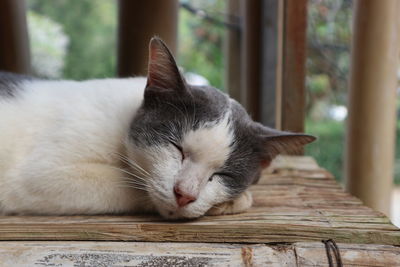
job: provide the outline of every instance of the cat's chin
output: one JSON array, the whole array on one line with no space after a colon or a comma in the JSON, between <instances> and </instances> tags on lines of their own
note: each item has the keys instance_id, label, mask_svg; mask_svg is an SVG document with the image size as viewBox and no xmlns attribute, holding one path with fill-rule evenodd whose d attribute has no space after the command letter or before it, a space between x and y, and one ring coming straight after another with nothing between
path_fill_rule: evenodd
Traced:
<instances>
[{"instance_id":1,"label":"cat's chin","mask_svg":"<svg viewBox=\"0 0 400 267\"><path fill-rule=\"evenodd\" d=\"M170 220L181 220L194 219L198 218L202 216L206 213L208 209L203 210L205 211L200 211L200 210L190 206L190 205L186 207L181 208L177 207L166 207L163 205L155 205L158 212L163 218Z\"/></svg>"},{"instance_id":2,"label":"cat's chin","mask_svg":"<svg viewBox=\"0 0 400 267\"><path fill-rule=\"evenodd\" d=\"M186 212L182 212L178 210L176 211L162 212L164 213L159 212L163 218L170 220L189 220L198 218L204 215L204 213L194 214L195 213Z\"/></svg>"}]
</instances>

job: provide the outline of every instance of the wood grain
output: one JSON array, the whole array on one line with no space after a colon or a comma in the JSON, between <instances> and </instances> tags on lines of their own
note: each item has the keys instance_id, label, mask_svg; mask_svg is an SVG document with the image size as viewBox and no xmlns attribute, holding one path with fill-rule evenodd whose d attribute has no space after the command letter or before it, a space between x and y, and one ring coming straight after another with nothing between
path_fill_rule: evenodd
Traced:
<instances>
[{"instance_id":1,"label":"wood grain","mask_svg":"<svg viewBox=\"0 0 400 267\"><path fill-rule=\"evenodd\" d=\"M0 217L0 240L93 240L106 241L205 242L259 243L282 242L317 241L330 238L342 243L400 245L400 230L391 224L387 217L365 206L357 199L344 192L329 173L319 167L311 158L301 157L281 157L276 160L271 168L265 171L259 183L251 188L254 196L254 206L245 213L235 215L204 217L197 220L187 221L166 221L156 216L74 216L56 217L38 216L34 217L24 216L6 216Z\"/></svg>"},{"instance_id":2,"label":"wood grain","mask_svg":"<svg viewBox=\"0 0 400 267\"><path fill-rule=\"evenodd\" d=\"M0 245L0 266L115 266L247 266L329 266L324 245L320 242L315 242L269 245L259 244L185 243L125 242L6 242L2 241ZM339 244L338 245L342 261L344 266L397 266L400 261L400 247L381 245Z\"/></svg>"}]
</instances>

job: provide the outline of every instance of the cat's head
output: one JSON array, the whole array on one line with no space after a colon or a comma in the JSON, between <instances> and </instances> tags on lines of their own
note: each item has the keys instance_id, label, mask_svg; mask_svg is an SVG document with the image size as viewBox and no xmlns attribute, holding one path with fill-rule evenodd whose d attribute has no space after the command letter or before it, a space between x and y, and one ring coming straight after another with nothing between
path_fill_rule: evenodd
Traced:
<instances>
[{"instance_id":1,"label":"cat's head","mask_svg":"<svg viewBox=\"0 0 400 267\"><path fill-rule=\"evenodd\" d=\"M150 54L147 85L145 89L143 103L131 125L127 148L129 157L145 170L137 170L139 182L144 183L151 200L161 215L167 218L193 218L201 216L214 205L234 198L258 180L262 167L266 167L278 153L295 149L313 141L314 137L308 135L283 132L268 128L253 121L239 103L217 89L207 86L192 86L187 84L180 73L173 57L164 43L159 38L153 38L150 43Z\"/></svg>"}]
</instances>

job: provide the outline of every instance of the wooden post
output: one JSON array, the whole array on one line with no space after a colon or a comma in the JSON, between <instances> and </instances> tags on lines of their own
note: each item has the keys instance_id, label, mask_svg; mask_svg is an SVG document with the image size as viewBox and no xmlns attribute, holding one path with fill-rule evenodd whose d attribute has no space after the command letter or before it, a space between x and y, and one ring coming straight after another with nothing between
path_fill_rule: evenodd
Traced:
<instances>
[{"instance_id":1,"label":"wooden post","mask_svg":"<svg viewBox=\"0 0 400 267\"><path fill-rule=\"evenodd\" d=\"M243 6L241 6L243 23L242 25L243 29L242 40L242 84L240 101L244 106L252 117L253 119L258 120L260 119L260 108L261 102L260 98L261 84L261 62L262 54L261 56L262 39L261 28L262 0L252 0L250 1L242 1Z\"/></svg>"},{"instance_id":2,"label":"wooden post","mask_svg":"<svg viewBox=\"0 0 400 267\"><path fill-rule=\"evenodd\" d=\"M144 1L136 0L119 0L118 57L118 76L123 77L137 75L146 75L148 60L148 44L151 38L156 35L164 40L174 54L177 49L177 32L178 10L178 0L168 0L164 1L154 0L148 0Z\"/></svg>"},{"instance_id":3,"label":"wooden post","mask_svg":"<svg viewBox=\"0 0 400 267\"><path fill-rule=\"evenodd\" d=\"M278 1L277 8L277 35L276 33L277 39L277 57L275 71L276 69L275 98L275 129L282 129L282 91L283 69L283 43L284 45L283 38L284 34L285 8L285 1L275 0Z\"/></svg>"},{"instance_id":4,"label":"wooden post","mask_svg":"<svg viewBox=\"0 0 400 267\"><path fill-rule=\"evenodd\" d=\"M26 74L30 74L30 52L26 16L26 6L24 0L0 0L0 70Z\"/></svg>"},{"instance_id":5,"label":"wooden post","mask_svg":"<svg viewBox=\"0 0 400 267\"><path fill-rule=\"evenodd\" d=\"M226 87L230 96L239 102L241 102L241 97L242 93L241 82L242 78L241 71L241 30L239 29L227 28L227 36L225 44L225 59L226 71L225 73ZM228 0L227 7L227 14L229 14L226 19L231 23L238 23L238 21L232 21L232 16L239 17L240 15L240 0Z\"/></svg>"},{"instance_id":6,"label":"wooden post","mask_svg":"<svg viewBox=\"0 0 400 267\"><path fill-rule=\"evenodd\" d=\"M305 114L305 101L306 49L307 15L307 0L285 0L280 8L283 17L282 26L282 37L283 39L281 75L277 76L281 78L281 88L277 87L277 90L282 90L277 94L281 99L280 108L277 112L278 125L280 129L295 132L304 132Z\"/></svg>"},{"instance_id":7,"label":"wooden post","mask_svg":"<svg viewBox=\"0 0 400 267\"><path fill-rule=\"evenodd\" d=\"M261 113L261 121L264 125L275 128L280 128L281 119L277 119L277 110L280 109L281 98L279 94L281 86L282 58L282 45L283 47L282 37L283 33L282 28L282 11L283 1L277 0L264 0L262 10L262 55L261 74L262 72L261 103L260 111Z\"/></svg>"},{"instance_id":8,"label":"wooden post","mask_svg":"<svg viewBox=\"0 0 400 267\"><path fill-rule=\"evenodd\" d=\"M242 28L241 61L236 60L238 47L231 44L228 51L229 56L236 52L233 59L228 60L228 87L234 87L230 91L234 98L238 100L247 110L255 120L261 121L266 125L294 132L303 132L305 118L305 77L307 13L307 0L253 0L251 1L240 1L240 6L242 17ZM240 74L235 70L235 66L231 66L231 62L236 64L241 63L241 69ZM233 8L237 8L235 0L229 2L230 12ZM237 82L239 78L241 80L240 88Z\"/></svg>"},{"instance_id":9,"label":"wooden post","mask_svg":"<svg viewBox=\"0 0 400 267\"><path fill-rule=\"evenodd\" d=\"M345 170L346 178L346 186L350 193L358 197L367 205L386 214L390 213L390 201L393 178L393 167L395 143L396 97L396 72L398 65L399 51L400 47L398 23L400 11L400 1L394 0L377 1L373 0L355 1L354 31L352 53L352 61L349 98L349 109L347 139L347 157Z\"/></svg>"}]
</instances>

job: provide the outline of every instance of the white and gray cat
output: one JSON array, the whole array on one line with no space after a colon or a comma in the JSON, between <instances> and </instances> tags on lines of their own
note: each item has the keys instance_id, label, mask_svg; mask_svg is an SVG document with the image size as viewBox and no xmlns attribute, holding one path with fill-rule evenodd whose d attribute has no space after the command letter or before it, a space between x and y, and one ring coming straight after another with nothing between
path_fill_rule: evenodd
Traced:
<instances>
[{"instance_id":1,"label":"white and gray cat","mask_svg":"<svg viewBox=\"0 0 400 267\"><path fill-rule=\"evenodd\" d=\"M54 215L134 213L156 211L166 218L193 218L208 214L224 214L242 212L251 206L252 199L246 188L258 180L262 167L267 165L281 151L300 147L314 140L312 136L274 130L252 121L243 108L235 101L215 88L188 85L182 77L170 52L161 39L153 38L150 43L148 78L109 79L82 81L49 81L7 73L0 73L0 214L21 214Z\"/></svg>"}]
</instances>

